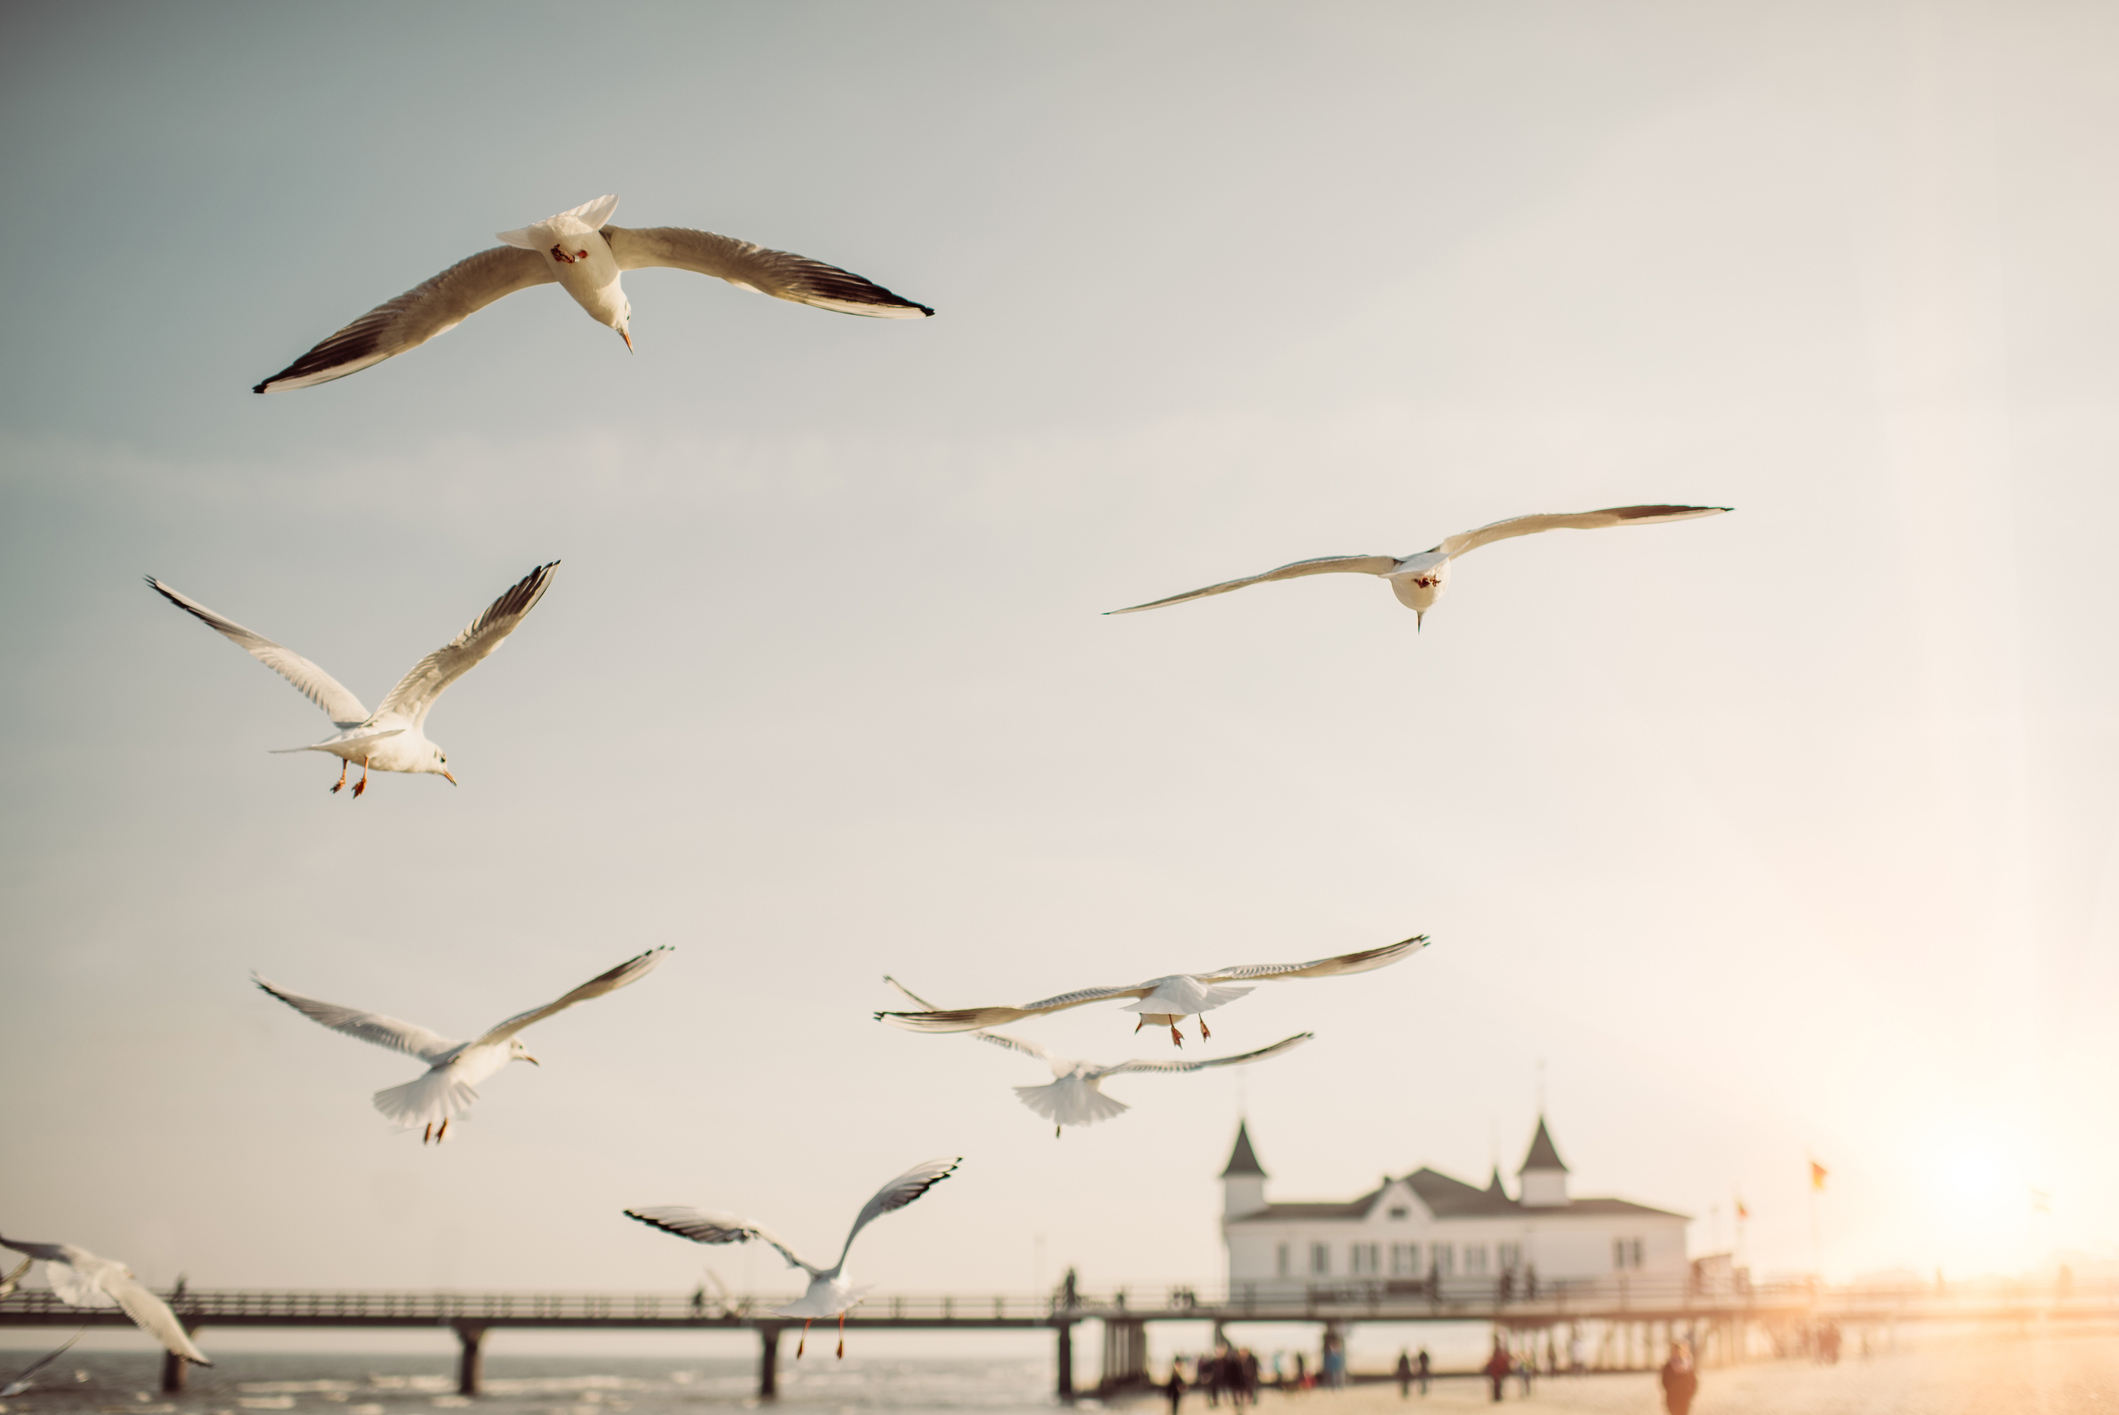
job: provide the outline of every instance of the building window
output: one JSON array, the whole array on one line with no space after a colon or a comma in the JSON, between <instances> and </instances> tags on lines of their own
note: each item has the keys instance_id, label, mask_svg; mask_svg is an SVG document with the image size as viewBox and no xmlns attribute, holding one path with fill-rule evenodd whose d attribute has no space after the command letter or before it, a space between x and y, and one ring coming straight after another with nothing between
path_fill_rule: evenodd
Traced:
<instances>
[{"instance_id":1,"label":"building window","mask_svg":"<svg viewBox=\"0 0 2119 1415\"><path fill-rule=\"evenodd\" d=\"M1644 1266L1643 1240L1638 1238L1614 1240L1613 1247L1614 1268L1618 1270L1639 1269Z\"/></svg>"},{"instance_id":2,"label":"building window","mask_svg":"<svg viewBox=\"0 0 2119 1415\"><path fill-rule=\"evenodd\" d=\"M1276 1275L1281 1278L1286 1278L1292 1276L1292 1265L1290 1244L1282 1243L1276 1246Z\"/></svg>"},{"instance_id":3,"label":"building window","mask_svg":"<svg viewBox=\"0 0 2119 1415\"><path fill-rule=\"evenodd\" d=\"M1431 1267L1438 1276L1447 1277L1455 1274L1455 1250L1452 1244L1434 1244L1430 1246Z\"/></svg>"},{"instance_id":4,"label":"building window","mask_svg":"<svg viewBox=\"0 0 2119 1415\"><path fill-rule=\"evenodd\" d=\"M1388 1210L1388 1218L1394 1221L1403 1221L1409 1217L1409 1210L1405 1207L1393 1207Z\"/></svg>"},{"instance_id":5,"label":"building window","mask_svg":"<svg viewBox=\"0 0 2119 1415\"><path fill-rule=\"evenodd\" d=\"M1397 1276L1418 1276L1420 1272L1418 1244L1392 1244L1391 1249L1391 1273Z\"/></svg>"},{"instance_id":6,"label":"building window","mask_svg":"<svg viewBox=\"0 0 2119 1415\"><path fill-rule=\"evenodd\" d=\"M1497 1247L1497 1259L1500 1269L1505 1272L1517 1271L1522 1267L1521 1247L1520 1243L1501 1243Z\"/></svg>"},{"instance_id":7,"label":"building window","mask_svg":"<svg viewBox=\"0 0 2119 1415\"><path fill-rule=\"evenodd\" d=\"M1483 1276L1488 1270L1487 1258L1489 1250L1483 1245L1466 1245L1463 1252L1465 1274L1472 1276Z\"/></svg>"},{"instance_id":8,"label":"building window","mask_svg":"<svg viewBox=\"0 0 2119 1415\"><path fill-rule=\"evenodd\" d=\"M1330 1271L1330 1249L1328 1244L1314 1242L1311 1246L1310 1261L1312 1274L1318 1276L1328 1275Z\"/></svg>"},{"instance_id":9,"label":"building window","mask_svg":"<svg viewBox=\"0 0 2119 1415\"><path fill-rule=\"evenodd\" d=\"M1380 1245L1371 1243L1349 1245L1349 1273L1358 1276L1376 1276L1380 1271Z\"/></svg>"}]
</instances>

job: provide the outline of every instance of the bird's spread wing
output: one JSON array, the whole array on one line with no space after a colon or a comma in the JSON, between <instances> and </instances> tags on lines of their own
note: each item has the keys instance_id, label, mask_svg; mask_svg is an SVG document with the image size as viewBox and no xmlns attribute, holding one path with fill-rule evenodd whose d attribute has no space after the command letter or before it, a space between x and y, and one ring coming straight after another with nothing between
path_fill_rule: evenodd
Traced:
<instances>
[{"instance_id":1,"label":"bird's spread wing","mask_svg":"<svg viewBox=\"0 0 2119 1415\"><path fill-rule=\"evenodd\" d=\"M30 1378L72 1347L80 1338L81 1333L77 1332L63 1345L20 1372L15 1377L0 1388L0 1396L15 1394L27 1388Z\"/></svg>"},{"instance_id":2,"label":"bird's spread wing","mask_svg":"<svg viewBox=\"0 0 2119 1415\"><path fill-rule=\"evenodd\" d=\"M195 616L284 677L342 728L349 728L367 720L370 715L359 699L322 669L300 655L220 615L148 575L149 585L178 607Z\"/></svg>"},{"instance_id":3,"label":"bird's spread wing","mask_svg":"<svg viewBox=\"0 0 2119 1415\"><path fill-rule=\"evenodd\" d=\"M1453 558L1495 541L1557 529L1590 529L1685 520L1720 514L1732 508L1667 505L1638 505L1578 513L1527 515L1498 522L1447 538L1433 549Z\"/></svg>"},{"instance_id":4,"label":"bird's spread wing","mask_svg":"<svg viewBox=\"0 0 2119 1415\"><path fill-rule=\"evenodd\" d=\"M911 318L931 316L933 309L901 297L851 272L814 260L708 232L679 227L625 228L607 225L601 229L621 270L667 266L712 276L767 295L842 313L883 318Z\"/></svg>"},{"instance_id":5,"label":"bird's spread wing","mask_svg":"<svg viewBox=\"0 0 2119 1415\"><path fill-rule=\"evenodd\" d=\"M283 990L253 974L253 980L260 989L284 1002L320 1024L350 1036L412 1056L433 1065L457 1047L458 1043L420 1026L396 1019L333 1004Z\"/></svg>"},{"instance_id":6,"label":"bird's spread wing","mask_svg":"<svg viewBox=\"0 0 2119 1415\"><path fill-rule=\"evenodd\" d=\"M301 388L343 377L410 349L450 329L481 308L513 292L558 279L544 254L503 245L480 252L360 317L308 351L288 367L253 387L260 394Z\"/></svg>"},{"instance_id":7,"label":"bird's spread wing","mask_svg":"<svg viewBox=\"0 0 2119 1415\"><path fill-rule=\"evenodd\" d=\"M877 1218L907 1206L951 1174L961 1161L961 1157L923 1161L887 1183L868 1201L851 1227L839 1257L842 1268L852 1243L862 1229Z\"/></svg>"},{"instance_id":8,"label":"bird's spread wing","mask_svg":"<svg viewBox=\"0 0 2119 1415\"><path fill-rule=\"evenodd\" d=\"M934 1010L934 1004L915 993L893 977L889 975L884 975L884 981L905 997L923 1009Z\"/></svg>"},{"instance_id":9,"label":"bird's spread wing","mask_svg":"<svg viewBox=\"0 0 2119 1415\"><path fill-rule=\"evenodd\" d=\"M1215 982L1239 979L1276 980L1309 977L1321 977L1363 972L1387 966L1425 947L1429 940L1424 934L1388 945L1309 962L1279 965L1252 965L1222 968L1197 976L1203 981Z\"/></svg>"},{"instance_id":10,"label":"bird's spread wing","mask_svg":"<svg viewBox=\"0 0 2119 1415\"><path fill-rule=\"evenodd\" d=\"M705 1212L682 1206L666 1206L625 1211L626 1216L648 1225L698 1243L711 1245L736 1244L754 1240L763 1242L777 1250L790 1266L800 1268L815 1276L819 1270L801 1260L787 1244L760 1226L730 1215Z\"/></svg>"},{"instance_id":11,"label":"bird's spread wing","mask_svg":"<svg viewBox=\"0 0 2119 1415\"><path fill-rule=\"evenodd\" d=\"M1306 1032L1288 1038L1264 1048L1241 1054L1223 1057L1165 1061L1131 1060L1103 1069L1102 1076L1111 1076L1136 1072L1188 1072L1253 1062L1284 1053L1312 1039L1315 1034Z\"/></svg>"},{"instance_id":12,"label":"bird's spread wing","mask_svg":"<svg viewBox=\"0 0 2119 1415\"><path fill-rule=\"evenodd\" d=\"M0 1277L0 1299L10 1295L16 1288L20 1281L35 1259L26 1257L3 1277Z\"/></svg>"},{"instance_id":13,"label":"bird's spread wing","mask_svg":"<svg viewBox=\"0 0 2119 1415\"><path fill-rule=\"evenodd\" d=\"M197 1364L208 1365L213 1364L194 1344L170 1308L129 1273L121 1270L103 1276L103 1286L132 1320L160 1342L167 1350Z\"/></svg>"},{"instance_id":14,"label":"bird's spread wing","mask_svg":"<svg viewBox=\"0 0 2119 1415\"><path fill-rule=\"evenodd\" d=\"M1015 1007L990 1007L966 1009L935 1009L919 1012L877 1012L876 1018L910 1030L932 1032L977 1031L1036 1015L1040 1015L1099 1001L1124 997L1145 997L1153 989L1148 984L1127 987L1087 989Z\"/></svg>"},{"instance_id":15,"label":"bird's spread wing","mask_svg":"<svg viewBox=\"0 0 2119 1415\"><path fill-rule=\"evenodd\" d=\"M1219 583L1189 592L1107 613L1122 614L1171 605L1227 592L1254 584L1324 573L1364 573L1382 576L1399 563L1395 557L1385 555L1324 557L1291 563L1258 575Z\"/></svg>"},{"instance_id":16,"label":"bird's spread wing","mask_svg":"<svg viewBox=\"0 0 2119 1415\"><path fill-rule=\"evenodd\" d=\"M981 1040L1025 1055L1055 1065L1055 1071L1059 1069L1045 1049L1032 1042L1003 1034L986 1031L974 1033Z\"/></svg>"},{"instance_id":17,"label":"bird's spread wing","mask_svg":"<svg viewBox=\"0 0 2119 1415\"><path fill-rule=\"evenodd\" d=\"M448 644L424 657L391 691L378 710L378 716L400 711L422 725L435 700L446 688L499 647L543 596L560 562L555 561L534 569L486 608L463 632Z\"/></svg>"},{"instance_id":18,"label":"bird's spread wing","mask_svg":"<svg viewBox=\"0 0 2119 1415\"><path fill-rule=\"evenodd\" d=\"M534 1023L581 1002L601 996L633 983L654 969L672 949L667 945L643 953L601 974L549 1004L516 1015L493 1027L477 1040L479 1045L491 1045L505 1040Z\"/></svg>"}]
</instances>

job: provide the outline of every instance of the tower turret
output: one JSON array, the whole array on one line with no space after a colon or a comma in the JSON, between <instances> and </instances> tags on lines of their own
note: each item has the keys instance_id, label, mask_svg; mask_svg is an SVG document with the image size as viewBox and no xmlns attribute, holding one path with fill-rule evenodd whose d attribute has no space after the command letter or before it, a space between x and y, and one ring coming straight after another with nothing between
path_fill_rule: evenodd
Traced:
<instances>
[{"instance_id":1,"label":"tower turret","mask_svg":"<svg viewBox=\"0 0 2119 1415\"><path fill-rule=\"evenodd\" d=\"M1240 1121L1230 1158L1220 1176L1224 1186L1224 1220L1256 1212L1266 1207L1265 1186L1267 1175L1258 1160L1244 1122Z\"/></svg>"},{"instance_id":2,"label":"tower turret","mask_svg":"<svg viewBox=\"0 0 2119 1415\"><path fill-rule=\"evenodd\" d=\"M1541 1113L1526 1157L1519 1171L1519 1202L1526 1208L1566 1207L1570 1202L1567 1189L1568 1169L1559 1156L1549 1133L1545 1118Z\"/></svg>"}]
</instances>

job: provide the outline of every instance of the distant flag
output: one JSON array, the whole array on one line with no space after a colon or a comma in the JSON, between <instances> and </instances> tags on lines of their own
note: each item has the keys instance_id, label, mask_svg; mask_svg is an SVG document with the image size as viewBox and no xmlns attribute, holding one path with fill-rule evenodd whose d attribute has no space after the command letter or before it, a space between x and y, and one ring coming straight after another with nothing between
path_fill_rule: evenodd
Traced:
<instances>
[{"instance_id":1,"label":"distant flag","mask_svg":"<svg viewBox=\"0 0 2119 1415\"><path fill-rule=\"evenodd\" d=\"M2036 1212L2049 1214L2051 1210L2051 1198L2048 1192L2033 1187L2030 1191L2031 1208Z\"/></svg>"},{"instance_id":2,"label":"distant flag","mask_svg":"<svg viewBox=\"0 0 2119 1415\"><path fill-rule=\"evenodd\" d=\"M1735 1200L1735 1214L1739 1222L1747 1221L1750 1216L1748 1209L1739 1195Z\"/></svg>"},{"instance_id":3,"label":"distant flag","mask_svg":"<svg viewBox=\"0 0 2119 1415\"><path fill-rule=\"evenodd\" d=\"M1809 1163L1813 1190L1822 1191L1826 1188L1827 1169L1812 1159Z\"/></svg>"}]
</instances>

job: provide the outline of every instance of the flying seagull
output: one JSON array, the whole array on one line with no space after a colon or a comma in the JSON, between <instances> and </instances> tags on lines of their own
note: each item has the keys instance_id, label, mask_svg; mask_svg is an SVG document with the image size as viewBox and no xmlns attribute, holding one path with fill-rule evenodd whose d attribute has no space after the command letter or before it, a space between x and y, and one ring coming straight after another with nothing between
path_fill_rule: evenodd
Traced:
<instances>
[{"instance_id":1,"label":"flying seagull","mask_svg":"<svg viewBox=\"0 0 2119 1415\"><path fill-rule=\"evenodd\" d=\"M0 1400L21 1394L34 1384L33 1376L72 1347L79 1339L81 1333L77 1332L64 1344L20 1372L12 1379L0 1387Z\"/></svg>"},{"instance_id":2,"label":"flying seagull","mask_svg":"<svg viewBox=\"0 0 2119 1415\"><path fill-rule=\"evenodd\" d=\"M649 267L672 267L716 277L742 288L836 312L884 318L921 318L934 312L856 275L822 262L708 232L679 227L625 228L608 224L619 200L608 194L522 229L498 233L503 245L482 251L360 317L254 388L260 394L302 388L340 378L415 347L451 329L478 310L518 290L555 281L598 322L618 332L630 350L630 307L619 282L624 271Z\"/></svg>"},{"instance_id":3,"label":"flying seagull","mask_svg":"<svg viewBox=\"0 0 2119 1415\"><path fill-rule=\"evenodd\" d=\"M170 1308L138 1281L122 1262L101 1257L69 1244L0 1238L0 1245L45 1263L45 1277L60 1300L75 1307L120 1307L135 1323L159 1341L169 1351L199 1365L213 1364L194 1344Z\"/></svg>"},{"instance_id":4,"label":"flying seagull","mask_svg":"<svg viewBox=\"0 0 2119 1415\"><path fill-rule=\"evenodd\" d=\"M1324 557L1291 563L1254 576L1222 582L1182 594L1109 612L1123 615L1233 591L1254 584L1326 573L1366 573L1386 578L1399 602L1416 612L1416 631L1447 588L1451 560L1479 547L1499 540L1557 529L1589 529L1670 522L1721 514L1733 508L1665 505L1640 505L1569 514L1523 515L1449 537L1428 551L1400 557L1385 555Z\"/></svg>"},{"instance_id":5,"label":"flying seagull","mask_svg":"<svg viewBox=\"0 0 2119 1415\"><path fill-rule=\"evenodd\" d=\"M479 1099L475 1086L515 1059L538 1064L517 1036L524 1029L569 1007L623 988L654 970L671 948L654 948L594 978L551 1003L507 1018L470 1042L457 1042L412 1023L325 1002L284 990L253 974L255 985L324 1026L428 1062L429 1070L416 1080L374 1094L375 1108L401 1127L423 1126L423 1142L444 1140L450 1119Z\"/></svg>"},{"instance_id":6,"label":"flying seagull","mask_svg":"<svg viewBox=\"0 0 2119 1415\"><path fill-rule=\"evenodd\" d=\"M148 575L147 583L176 606L192 614L286 678L330 717L338 733L317 743L276 753L325 752L342 760L341 776L330 789L334 794L345 786L348 767L358 760L364 774L351 793L356 800L366 790L368 770L439 774L455 785L445 752L424 735L424 721L442 692L500 646L544 595L560 562L556 561L537 567L497 599L454 640L424 657L401 679L374 713L318 665L217 613Z\"/></svg>"},{"instance_id":7,"label":"flying seagull","mask_svg":"<svg viewBox=\"0 0 2119 1415\"><path fill-rule=\"evenodd\" d=\"M846 1312L866 1298L874 1285L854 1286L845 1277L846 1257L856 1236L874 1219L909 1205L951 1174L961 1162L961 1157L924 1161L888 1182L864 1206L850 1229L835 1264L827 1270L801 1260L788 1244L756 1224L725 1214L704 1212L680 1206L625 1210L627 1217L701 1244L728 1244L759 1240L775 1248L791 1267L801 1268L810 1278L802 1298L776 1310L776 1315L803 1318L803 1333L796 1352L799 1360L806 1348L806 1334L813 1320L836 1317L839 1323L838 1357L844 1354L843 1328Z\"/></svg>"},{"instance_id":8,"label":"flying seagull","mask_svg":"<svg viewBox=\"0 0 2119 1415\"><path fill-rule=\"evenodd\" d=\"M1429 939L1424 934L1389 945L1305 963L1229 967L1196 974L1176 974L1128 986L1089 988L1014 1007L1001 1006L964 1009L930 1009L914 1012L876 1012L876 1018L913 1031L934 1032L982 1031L1021 1019L1117 998L1139 999L1123 1009L1141 1014L1135 1032L1151 1024L1168 1027L1174 1044L1184 1044L1177 1023L1185 1016L1199 1016L1201 1038L1212 1037L1202 1014L1252 992L1252 988L1227 985L1238 980L1266 981L1360 973L1390 965L1425 947Z\"/></svg>"},{"instance_id":9,"label":"flying seagull","mask_svg":"<svg viewBox=\"0 0 2119 1415\"><path fill-rule=\"evenodd\" d=\"M1044 1061L1056 1079L1043 1086L1018 1086L1013 1088L1024 1105L1054 1123L1056 1139L1067 1125L1088 1126L1124 1113L1131 1107L1102 1093L1101 1084L1106 1077L1141 1072L1182 1073L1254 1062L1284 1053L1314 1038L1314 1033L1303 1032L1261 1049L1226 1057L1185 1061L1154 1061L1139 1059L1108 1065L1054 1056L1030 1041L990 1031L972 1033L978 1039ZM933 1009L931 1004L886 974L885 981L923 1008Z\"/></svg>"}]
</instances>

